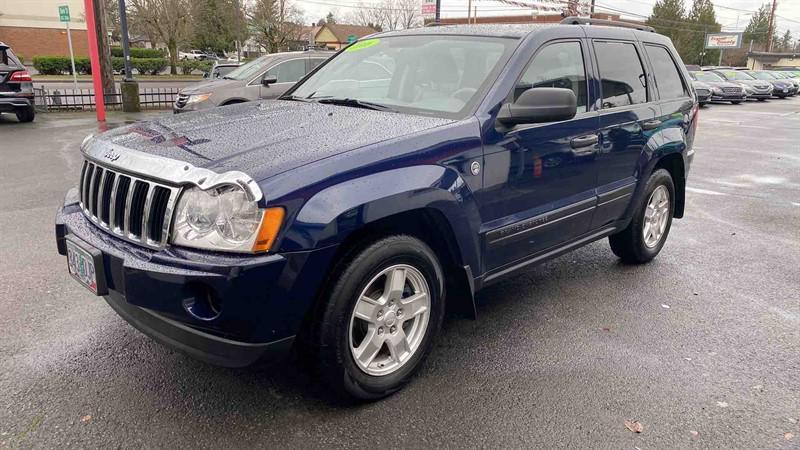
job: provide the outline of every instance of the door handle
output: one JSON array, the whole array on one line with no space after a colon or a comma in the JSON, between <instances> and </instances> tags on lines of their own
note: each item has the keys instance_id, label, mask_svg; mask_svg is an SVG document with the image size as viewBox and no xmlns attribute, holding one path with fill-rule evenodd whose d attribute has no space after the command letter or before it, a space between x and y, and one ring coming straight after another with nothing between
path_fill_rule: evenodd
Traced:
<instances>
[{"instance_id":1,"label":"door handle","mask_svg":"<svg viewBox=\"0 0 800 450\"><path fill-rule=\"evenodd\" d=\"M577 137L571 140L570 144L573 149L577 149L597 144L598 142L598 137L595 133L594 135L589 135Z\"/></svg>"},{"instance_id":2,"label":"door handle","mask_svg":"<svg viewBox=\"0 0 800 450\"><path fill-rule=\"evenodd\" d=\"M662 121L656 119L654 120L647 121L642 123L641 126L643 130L652 130L658 128L662 123Z\"/></svg>"}]
</instances>

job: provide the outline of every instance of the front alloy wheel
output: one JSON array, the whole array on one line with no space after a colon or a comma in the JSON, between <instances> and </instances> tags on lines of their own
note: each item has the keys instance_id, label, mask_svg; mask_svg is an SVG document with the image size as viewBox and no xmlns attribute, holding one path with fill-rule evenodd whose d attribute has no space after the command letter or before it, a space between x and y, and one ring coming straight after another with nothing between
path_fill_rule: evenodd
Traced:
<instances>
[{"instance_id":1,"label":"front alloy wheel","mask_svg":"<svg viewBox=\"0 0 800 450\"><path fill-rule=\"evenodd\" d=\"M353 357L361 370L370 375L381 376L391 374L407 363L418 349L424 337L428 322L430 306L429 288L423 275L414 267L404 264L387 267L370 281L359 297L350 320L350 348Z\"/></svg>"},{"instance_id":2,"label":"front alloy wheel","mask_svg":"<svg viewBox=\"0 0 800 450\"><path fill-rule=\"evenodd\" d=\"M339 393L362 400L375 400L394 393L409 381L432 347L432 343L440 327L444 313L444 273L436 254L423 240L407 235L395 235L385 237L347 252L331 275L331 281L321 301L319 313L310 323L312 341L308 347L309 355L319 357L312 361L327 384Z\"/></svg>"}]
</instances>

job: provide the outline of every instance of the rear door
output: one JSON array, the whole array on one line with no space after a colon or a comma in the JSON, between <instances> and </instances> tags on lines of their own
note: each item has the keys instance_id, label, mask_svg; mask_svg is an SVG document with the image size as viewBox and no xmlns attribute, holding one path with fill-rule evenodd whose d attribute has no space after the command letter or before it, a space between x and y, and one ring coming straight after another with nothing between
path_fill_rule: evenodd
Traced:
<instances>
[{"instance_id":1,"label":"rear door","mask_svg":"<svg viewBox=\"0 0 800 450\"><path fill-rule=\"evenodd\" d=\"M598 206L592 221L592 228L600 228L621 218L630 202L639 176L640 161L648 159L644 154L650 137L660 126L660 109L655 101L648 77L642 52L631 31L632 40L608 39L592 39L595 66L600 83L600 152L597 159L598 173L597 184Z\"/></svg>"}]
</instances>

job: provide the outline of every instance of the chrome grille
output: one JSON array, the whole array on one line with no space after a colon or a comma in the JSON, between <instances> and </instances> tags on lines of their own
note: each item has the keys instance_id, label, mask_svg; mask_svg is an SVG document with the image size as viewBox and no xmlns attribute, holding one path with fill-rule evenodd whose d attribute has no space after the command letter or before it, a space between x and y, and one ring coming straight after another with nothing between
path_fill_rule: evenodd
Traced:
<instances>
[{"instance_id":1,"label":"chrome grille","mask_svg":"<svg viewBox=\"0 0 800 450\"><path fill-rule=\"evenodd\" d=\"M769 85L754 85L755 88L761 90L765 90L769 88Z\"/></svg>"},{"instance_id":2,"label":"chrome grille","mask_svg":"<svg viewBox=\"0 0 800 450\"><path fill-rule=\"evenodd\" d=\"M141 244L150 248L159 249L166 246L175 203L181 187L171 186L149 180L102 166L87 160L82 166L80 184L80 202L85 215L102 228L123 239Z\"/></svg>"},{"instance_id":3,"label":"chrome grille","mask_svg":"<svg viewBox=\"0 0 800 450\"><path fill-rule=\"evenodd\" d=\"M738 87L724 87L722 89L725 94L740 94L742 93L742 89Z\"/></svg>"}]
</instances>

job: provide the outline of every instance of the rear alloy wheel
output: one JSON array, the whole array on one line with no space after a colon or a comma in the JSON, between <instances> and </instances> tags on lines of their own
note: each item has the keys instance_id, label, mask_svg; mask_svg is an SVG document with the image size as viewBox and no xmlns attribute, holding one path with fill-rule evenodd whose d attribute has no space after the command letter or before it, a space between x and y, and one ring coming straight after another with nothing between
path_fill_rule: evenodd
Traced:
<instances>
[{"instance_id":1,"label":"rear alloy wheel","mask_svg":"<svg viewBox=\"0 0 800 450\"><path fill-rule=\"evenodd\" d=\"M443 271L436 255L424 242L412 236L396 235L380 239L347 255L331 277L333 281L313 325L316 329L311 352L318 356L316 363L327 384L343 395L363 400L376 400L391 394L402 388L418 369L431 348L444 314L444 280Z\"/></svg>"},{"instance_id":2,"label":"rear alloy wheel","mask_svg":"<svg viewBox=\"0 0 800 450\"><path fill-rule=\"evenodd\" d=\"M35 111L33 106L30 106L18 109L15 112L16 116L19 121L24 123L33 121L35 117Z\"/></svg>"},{"instance_id":3,"label":"rear alloy wheel","mask_svg":"<svg viewBox=\"0 0 800 450\"><path fill-rule=\"evenodd\" d=\"M627 263L640 264L648 262L654 258L659 253L666 241L671 225L674 208L675 191L673 181L668 171L659 168L651 176L645 188L643 199L636 211L629 225L623 230L609 237L610 246L615 255Z\"/></svg>"}]
</instances>

